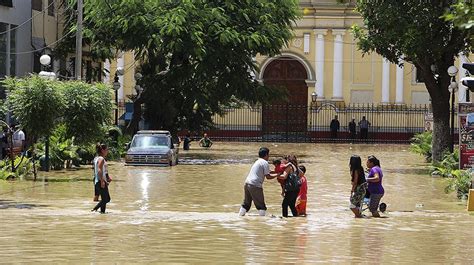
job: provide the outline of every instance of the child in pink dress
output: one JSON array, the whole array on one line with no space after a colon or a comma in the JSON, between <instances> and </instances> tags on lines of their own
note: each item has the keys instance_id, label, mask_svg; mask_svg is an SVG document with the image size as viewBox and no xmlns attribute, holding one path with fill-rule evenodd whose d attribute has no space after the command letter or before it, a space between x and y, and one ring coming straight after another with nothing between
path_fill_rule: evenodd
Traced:
<instances>
[{"instance_id":1,"label":"child in pink dress","mask_svg":"<svg viewBox=\"0 0 474 265\"><path fill-rule=\"evenodd\" d=\"M300 171L300 175L301 183L300 189L296 202L296 209L298 213L298 216L306 216L306 212L307 192L307 180L305 175L306 171L306 170L305 166L301 165L299 167Z\"/></svg>"}]
</instances>

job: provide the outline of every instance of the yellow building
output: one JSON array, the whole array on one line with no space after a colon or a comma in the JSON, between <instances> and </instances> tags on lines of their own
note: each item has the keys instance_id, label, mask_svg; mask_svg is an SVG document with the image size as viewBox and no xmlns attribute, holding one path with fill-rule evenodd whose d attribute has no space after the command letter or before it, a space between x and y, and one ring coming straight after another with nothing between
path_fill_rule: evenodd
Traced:
<instances>
[{"instance_id":1,"label":"yellow building","mask_svg":"<svg viewBox=\"0 0 474 265\"><path fill-rule=\"evenodd\" d=\"M262 56L256 57L261 69L259 79L264 82L272 79L298 78L294 77L277 76L283 68L298 69L305 73L292 73L296 75L304 76L307 89L306 103L310 103L312 91L316 93L319 101L331 101L338 106L353 103L397 104L429 104L429 95L424 85L417 76L416 68L411 64L405 62L403 68L391 63L375 53L363 56L358 49L350 29L352 25L357 24L362 25L362 19L354 10L354 6L349 4L341 4L334 0L301 0L300 4L304 15L296 24L294 28L295 36L286 47L282 48L280 56L272 58ZM461 101L465 101L466 87L460 87L458 97ZM461 64L468 60L461 56L457 66L461 70ZM464 77L466 71L459 71L459 78Z\"/></svg>"}]
</instances>

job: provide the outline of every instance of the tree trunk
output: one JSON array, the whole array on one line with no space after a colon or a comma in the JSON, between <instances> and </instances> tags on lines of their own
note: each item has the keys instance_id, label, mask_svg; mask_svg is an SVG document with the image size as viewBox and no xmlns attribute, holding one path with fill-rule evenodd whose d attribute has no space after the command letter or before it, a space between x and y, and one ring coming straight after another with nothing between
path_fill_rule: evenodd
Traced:
<instances>
[{"instance_id":1,"label":"tree trunk","mask_svg":"<svg viewBox=\"0 0 474 265\"><path fill-rule=\"evenodd\" d=\"M433 116L434 126L433 130L432 151L432 155L433 161L441 161L443 157L444 152L449 150L450 145L452 144L451 140L450 127L449 123L450 117L449 99L446 104L444 101L443 104L433 104Z\"/></svg>"},{"instance_id":2,"label":"tree trunk","mask_svg":"<svg viewBox=\"0 0 474 265\"><path fill-rule=\"evenodd\" d=\"M432 73L431 66L431 62L426 60L422 62L415 62L416 67L421 70L422 73L425 80L425 85L430 95L431 99L433 115L433 127L432 150L432 156L433 162L441 161L445 152L449 150L453 143L450 128L450 117L451 113L450 108L450 95L448 88L451 78L447 72L448 67L454 63L454 54L449 54L444 56L445 60L441 63L437 64L438 73L437 77Z\"/></svg>"}]
</instances>

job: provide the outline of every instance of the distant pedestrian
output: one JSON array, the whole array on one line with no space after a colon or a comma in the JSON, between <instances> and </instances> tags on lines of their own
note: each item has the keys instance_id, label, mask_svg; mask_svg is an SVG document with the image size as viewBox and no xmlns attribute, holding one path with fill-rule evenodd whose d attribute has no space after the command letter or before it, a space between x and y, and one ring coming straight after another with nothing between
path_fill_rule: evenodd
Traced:
<instances>
[{"instance_id":1,"label":"distant pedestrian","mask_svg":"<svg viewBox=\"0 0 474 265\"><path fill-rule=\"evenodd\" d=\"M183 141L183 150L188 150L190 149L190 145L192 140L189 133L187 133Z\"/></svg>"},{"instance_id":2,"label":"distant pedestrian","mask_svg":"<svg viewBox=\"0 0 474 265\"><path fill-rule=\"evenodd\" d=\"M330 124L331 139L336 139L337 137L338 132L340 128L340 124L338 120L338 115L335 115L334 120L333 118Z\"/></svg>"},{"instance_id":3,"label":"distant pedestrian","mask_svg":"<svg viewBox=\"0 0 474 265\"><path fill-rule=\"evenodd\" d=\"M18 129L17 128L14 124L12 127L13 134L12 138L13 140L13 144L14 150L18 150L21 154L24 150L25 152L25 138L25 133L20 129L22 128Z\"/></svg>"},{"instance_id":4,"label":"distant pedestrian","mask_svg":"<svg viewBox=\"0 0 474 265\"><path fill-rule=\"evenodd\" d=\"M351 140L352 143L353 141L356 137L356 124L354 116L351 121L350 121L348 125L350 138Z\"/></svg>"},{"instance_id":5,"label":"distant pedestrian","mask_svg":"<svg viewBox=\"0 0 474 265\"><path fill-rule=\"evenodd\" d=\"M209 148L211 147L213 143L209 138L207 134L208 133L204 133L203 137L204 138L200 139L199 144L200 147Z\"/></svg>"},{"instance_id":6,"label":"distant pedestrian","mask_svg":"<svg viewBox=\"0 0 474 265\"><path fill-rule=\"evenodd\" d=\"M107 163L105 159L108 153L107 145L98 143L96 146L97 155L94 159L94 175L95 193L99 192L101 199L97 205L91 211L97 211L100 207L100 213L105 213L107 203L110 202L110 196L108 188L109 182L110 184L111 179L108 174L108 168Z\"/></svg>"},{"instance_id":7,"label":"distant pedestrian","mask_svg":"<svg viewBox=\"0 0 474 265\"><path fill-rule=\"evenodd\" d=\"M3 159L7 156L8 142L8 130L5 126L3 129L3 130L0 135L0 142L1 150L1 154L0 158Z\"/></svg>"},{"instance_id":8,"label":"distant pedestrian","mask_svg":"<svg viewBox=\"0 0 474 265\"><path fill-rule=\"evenodd\" d=\"M260 147L258 154L259 158L257 160L252 166L244 184L244 200L242 204L239 212L239 216L244 216L250 209L253 200L253 202L260 216L265 216L267 208L264 200L263 183L265 179L274 179L278 175L270 171L268 160L269 158L269 149L265 147Z\"/></svg>"},{"instance_id":9,"label":"distant pedestrian","mask_svg":"<svg viewBox=\"0 0 474 265\"><path fill-rule=\"evenodd\" d=\"M360 137L362 139L368 139L368 130L370 125L371 127L371 123L367 120L365 116L363 116L361 121L359 121L360 133L361 134Z\"/></svg>"}]
</instances>

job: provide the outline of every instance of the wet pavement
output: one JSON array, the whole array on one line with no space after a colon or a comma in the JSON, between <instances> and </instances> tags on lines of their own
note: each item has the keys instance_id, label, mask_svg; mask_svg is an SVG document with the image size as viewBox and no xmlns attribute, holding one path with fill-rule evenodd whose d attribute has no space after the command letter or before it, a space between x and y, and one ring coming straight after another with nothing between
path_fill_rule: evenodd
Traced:
<instances>
[{"instance_id":1,"label":"wet pavement","mask_svg":"<svg viewBox=\"0 0 474 265\"><path fill-rule=\"evenodd\" d=\"M91 213L93 192L92 171L89 167L70 171L40 173L39 181L0 181L0 262L54 262L89 263L108 262L131 263L161 262L186 263L216 263L357 262L384 263L388 262L457 263L471 263L474 248L470 242L474 237L474 216L465 211L465 203L457 200L454 194L444 194L445 180L428 176L422 157L409 152L407 145L292 144L250 143L217 143L210 149L180 150L180 165L170 168L142 167L127 167L120 163L110 163L109 171L114 180L110 187L112 201L108 205L107 214ZM269 146L271 158L291 153L296 154L301 164L306 165L308 181L308 217L281 219L281 200L279 184L275 180L265 181L264 188L269 216L259 218L253 205L248 216L238 218L237 213L243 198L243 183L261 145ZM383 218L355 219L349 209L350 181L348 162L351 154L358 154L364 158L373 153L380 159L384 175L385 197L381 200L389 206Z\"/></svg>"}]
</instances>

